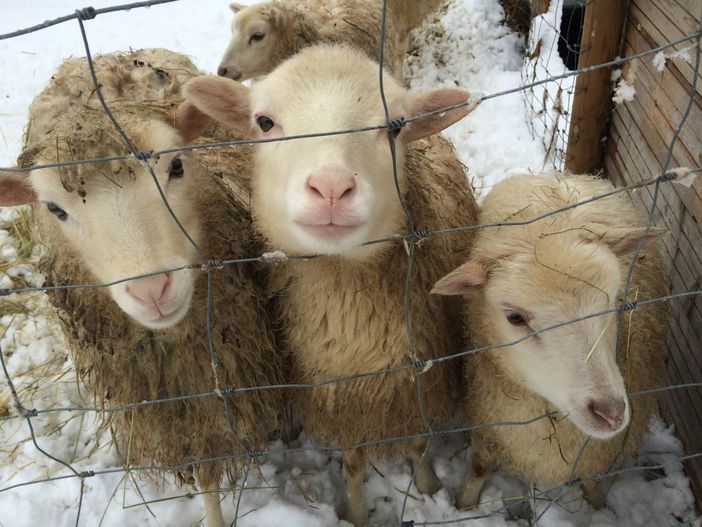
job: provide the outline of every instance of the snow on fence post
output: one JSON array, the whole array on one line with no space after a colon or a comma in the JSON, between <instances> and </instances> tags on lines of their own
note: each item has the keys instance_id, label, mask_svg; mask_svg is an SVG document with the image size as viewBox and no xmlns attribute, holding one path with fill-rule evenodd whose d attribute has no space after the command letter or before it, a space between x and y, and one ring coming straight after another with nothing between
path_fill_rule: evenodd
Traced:
<instances>
[{"instance_id":1,"label":"snow on fence post","mask_svg":"<svg viewBox=\"0 0 702 527\"><path fill-rule=\"evenodd\" d=\"M566 155L565 168L575 173L588 173L600 169L602 165L603 141L606 131L607 116L611 107L611 68L605 68L578 76L575 86L575 95L571 114ZM584 20L578 65L578 69L610 61L615 58L619 50L626 9L627 0L593 0L585 6Z\"/></svg>"}]
</instances>

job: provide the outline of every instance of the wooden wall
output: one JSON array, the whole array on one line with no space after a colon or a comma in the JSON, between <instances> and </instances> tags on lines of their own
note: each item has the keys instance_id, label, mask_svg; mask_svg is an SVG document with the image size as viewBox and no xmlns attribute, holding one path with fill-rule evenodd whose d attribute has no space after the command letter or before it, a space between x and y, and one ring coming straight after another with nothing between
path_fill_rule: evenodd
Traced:
<instances>
[{"instance_id":1,"label":"wooden wall","mask_svg":"<svg viewBox=\"0 0 702 527\"><path fill-rule=\"evenodd\" d=\"M696 48L691 47L689 54L692 65L680 59L669 60L661 73L653 65L651 57L629 63L624 67L624 76L631 80L636 92L634 99L616 107L612 114L605 155L605 173L618 185L624 185L661 175L668 147L691 97L693 75L701 75L693 70ZM678 184L665 182L662 186L655 215L655 225L668 228L671 232L664 239L665 251L671 267L673 292L702 289L702 238L699 199ZM670 42L697 31L702 8L701 0L632 0L625 32L625 48L623 56L629 56ZM667 366L670 384L702 382L702 298L698 296L672 302ZM670 390L664 397L664 415L667 421L675 424L686 454L702 452L702 388ZM691 112L673 150L673 159L670 167L702 167L702 78L698 78ZM702 504L702 459L685 464L698 502ZM653 186L632 192L632 198L647 212L651 209ZM683 50L696 42L692 40L675 47Z\"/></svg>"}]
</instances>

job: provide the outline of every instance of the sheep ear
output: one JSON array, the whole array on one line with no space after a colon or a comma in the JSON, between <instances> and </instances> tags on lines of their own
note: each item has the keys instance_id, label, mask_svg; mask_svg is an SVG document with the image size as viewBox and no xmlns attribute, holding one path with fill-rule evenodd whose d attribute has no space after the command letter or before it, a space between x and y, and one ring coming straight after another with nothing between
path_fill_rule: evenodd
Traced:
<instances>
[{"instance_id":1,"label":"sheep ear","mask_svg":"<svg viewBox=\"0 0 702 527\"><path fill-rule=\"evenodd\" d=\"M233 3L230 3L229 7L233 13L237 13L242 10L246 8L247 6L235 2L231 2Z\"/></svg>"},{"instance_id":2,"label":"sheep ear","mask_svg":"<svg viewBox=\"0 0 702 527\"><path fill-rule=\"evenodd\" d=\"M269 10L266 14L266 18L267 18L272 27L279 29L283 27L286 21L286 17L284 12L280 6L274 4L269 6Z\"/></svg>"},{"instance_id":3,"label":"sheep ear","mask_svg":"<svg viewBox=\"0 0 702 527\"><path fill-rule=\"evenodd\" d=\"M30 203L36 200L36 196L32 187L26 174L21 174L9 172L0 172L0 206L15 206Z\"/></svg>"},{"instance_id":4,"label":"sheep ear","mask_svg":"<svg viewBox=\"0 0 702 527\"><path fill-rule=\"evenodd\" d=\"M659 238L667 233L667 229L651 227L648 231L643 227L641 228L609 229L601 236L601 241L607 244L616 255L621 256L626 256L635 250L643 238L645 243Z\"/></svg>"},{"instance_id":5,"label":"sheep ear","mask_svg":"<svg viewBox=\"0 0 702 527\"><path fill-rule=\"evenodd\" d=\"M184 101L177 107L175 118L175 124L176 128L180 133L186 142L190 142L205 133L215 121L212 118L201 111L189 101Z\"/></svg>"},{"instance_id":6,"label":"sheep ear","mask_svg":"<svg viewBox=\"0 0 702 527\"><path fill-rule=\"evenodd\" d=\"M214 76L200 76L192 79L184 85L183 92L186 100L203 113L218 122L230 128L241 131L245 134L250 131L250 113L248 88L233 80Z\"/></svg>"},{"instance_id":7,"label":"sheep ear","mask_svg":"<svg viewBox=\"0 0 702 527\"><path fill-rule=\"evenodd\" d=\"M470 94L466 91L454 88L440 88L435 90L425 91L410 97L408 108L409 117L425 114L460 104L466 105L455 109L435 114L429 117L412 121L406 124L403 134L405 142L410 142L437 133L458 121L472 111L476 105L468 105Z\"/></svg>"},{"instance_id":8,"label":"sheep ear","mask_svg":"<svg viewBox=\"0 0 702 527\"><path fill-rule=\"evenodd\" d=\"M431 291L432 294L449 295L463 295L468 293L476 286L484 284L487 279L487 268L482 263L471 260L462 265L439 280L434 286Z\"/></svg>"}]
</instances>

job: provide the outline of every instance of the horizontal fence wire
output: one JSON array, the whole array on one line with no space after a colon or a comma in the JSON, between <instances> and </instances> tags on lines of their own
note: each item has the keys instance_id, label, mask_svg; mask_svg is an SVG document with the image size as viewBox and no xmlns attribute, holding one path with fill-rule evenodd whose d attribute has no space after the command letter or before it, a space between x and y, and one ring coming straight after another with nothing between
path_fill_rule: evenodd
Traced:
<instances>
[{"instance_id":1,"label":"horizontal fence wire","mask_svg":"<svg viewBox=\"0 0 702 527\"><path fill-rule=\"evenodd\" d=\"M276 264L288 260L312 260L322 255L291 256L276 252L234 259L213 259L204 254L180 222L161 190L149 160L161 154L203 149L294 140L395 128L416 120L428 118L456 108L472 108L483 102L519 92L526 93L534 87L640 59L692 40L696 41L695 72L699 73L702 31L702 15L696 32L660 46L637 54L527 83L511 89L484 95L474 95L466 102L404 119L400 122L390 121L383 86L383 61L388 0L382 0L382 15L380 27L380 46L379 83L386 123L348 129L268 139L250 139L191 145L152 152L138 152L103 98L95 73L84 22L104 14L174 2L180 0L152 0L97 9L90 7L31 27L0 35L0 40L26 35L59 24L74 20L78 22L95 89L103 108L124 140L128 154L90 159L79 159L50 164L0 168L1 172L26 172L37 169L132 159L137 159L149 172L174 222L199 253L201 261L193 264L128 277L106 284L61 284L0 290L0 296L74 289L98 289L163 273L194 269L207 273L207 334L214 384L211 391L105 407L91 406L72 406L41 408L24 407L7 368L1 347L0 360L15 411L14 415L0 417L0 422L25 419L34 447L44 455L67 469L70 473L0 487L0 493L31 485L73 479L81 481L76 511L76 526L80 521L85 479L101 475L137 472L176 472L204 464L244 458L246 462L238 491L231 489L235 512L233 524L248 513L239 514L242 497L253 460L269 454L294 453L309 451L342 453L357 449L424 438L430 441L440 437L496 427L523 426L551 417L557 412L548 412L523 421L497 422L446 429L432 427L424 411L421 386L422 373L435 363L459 360L468 355L509 347L546 332L585 320L616 313L621 321L623 313L651 304L676 301L685 298L698 298L702 290L679 291L660 297L638 301L629 301L627 295L636 258L630 263L623 301L612 308L530 332L520 339L471 349L432 360L421 359L415 351L412 324L409 314L409 294L416 247L424 238L528 224L610 196L648 186L654 186L654 197L645 228L651 229L660 186L690 174L700 172L700 167L670 168L673 149L693 103L698 74L694 78L689 104L670 143L664 168L659 176L572 204L525 221L509 221L487 224L457 226L439 231L418 231L404 201L398 181L398 168L393 134L388 134L396 191L411 233L366 242L362 245L382 243L404 243L408 248L408 269L405 282L402 307L408 340L407 363L393 368L384 368L311 383L290 383L254 386L222 386L217 372L217 349L212 338L212 281L218 269L230 265L241 265L259 262ZM245 448L245 438L239 437L228 406L228 396L262 390L303 390L347 382L373 376L399 373L412 371L418 408L426 428L411 435L373 439L344 448L325 445L271 450ZM40 446L31 421L47 414L64 413L91 413L106 415L152 406L177 403L204 398L219 398L231 433L243 448L240 454L206 458L172 466L129 466L106 469L77 471L72 465L50 454ZM400 515L400 527L460 524L503 513L516 504L547 500L548 504L529 525L536 525L549 508L571 490L589 481L598 481L628 473L661 470L669 466L702 457L702 452L690 452L665 463L613 469L589 478L574 478L548 489L535 490L530 496L503 499L504 506L487 514L470 515L452 520L424 521L405 520L407 499L410 492L412 479L407 487ZM702 383L691 382L628 393L631 398L671 391L701 388ZM679 525L693 525L698 518ZM569 53L577 52L566 42ZM579 458L572 467L575 475ZM149 506L145 501L134 506ZM189 498L201 492L181 496Z\"/></svg>"}]
</instances>

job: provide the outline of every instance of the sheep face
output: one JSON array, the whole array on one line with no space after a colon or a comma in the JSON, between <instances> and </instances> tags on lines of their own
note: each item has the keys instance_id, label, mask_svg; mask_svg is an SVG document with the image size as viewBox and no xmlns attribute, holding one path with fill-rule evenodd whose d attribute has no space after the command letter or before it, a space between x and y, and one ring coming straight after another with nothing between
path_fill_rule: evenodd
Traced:
<instances>
[{"instance_id":1,"label":"sheep face","mask_svg":"<svg viewBox=\"0 0 702 527\"><path fill-rule=\"evenodd\" d=\"M548 329L561 323L582 318L615 307L622 278L617 257L605 247L583 246L564 247L547 239L537 245L533 256L508 260L493 270L484 289L485 308L501 342L518 341L534 331L538 334L496 353L504 367L527 388L539 394L564 413L584 432L596 438L609 438L620 432L628 425L630 413L624 382L616 361L616 314L609 314L590 318L552 329Z\"/></svg>"},{"instance_id":2,"label":"sheep face","mask_svg":"<svg viewBox=\"0 0 702 527\"><path fill-rule=\"evenodd\" d=\"M606 439L620 433L629 423L630 409L623 379L616 362L616 315L612 313L593 317L589 316L617 306L623 277L618 256L606 245L575 238L565 241L565 235L542 237L528 252L504 256L488 264L479 256L445 277L435 287L434 292L446 294L471 293L477 305L481 305L486 324L495 340L486 344L516 343L493 351L494 356L513 379L544 398L561 411L582 431L596 438ZM576 322L555 327L562 323L583 318Z\"/></svg>"},{"instance_id":3,"label":"sheep face","mask_svg":"<svg viewBox=\"0 0 702 527\"><path fill-rule=\"evenodd\" d=\"M327 254L364 257L381 249L382 244L362 245L370 241L387 237L402 231L405 223L397 193L406 187L403 169L406 143L439 131L469 113L467 108L460 108L407 124L395 137L397 168L397 187L394 178L388 130L384 128L362 132L257 144L253 188L253 212L258 226L275 248L294 254ZM320 46L307 49L284 63L250 90L224 79L201 77L188 82L184 90L189 101L214 119L265 139L349 129L385 123L385 116L378 86L378 65L357 51L344 47ZM440 89L411 95L387 74L384 81L390 119L396 119L429 112L468 101L468 93L454 89Z\"/></svg>"},{"instance_id":4,"label":"sheep face","mask_svg":"<svg viewBox=\"0 0 702 527\"><path fill-rule=\"evenodd\" d=\"M189 309L194 287L194 276L191 270L164 273L159 271L185 266L197 261L197 253L178 228L166 208L148 170L135 159L108 163L91 164L33 170L29 176L31 199L36 200L39 222L48 237L61 239L46 239L49 245L68 242L98 283L109 283L132 276L150 273L154 275L109 286L110 294L121 309L139 323L151 329L166 328L179 322ZM197 195L197 165L185 155L166 154L149 162L173 211L189 234L198 240L200 232L199 220L194 213L193 196ZM153 122L143 127L174 144L182 142L170 128L160 123ZM147 149L165 148L166 144L154 141L139 144Z\"/></svg>"},{"instance_id":5,"label":"sheep face","mask_svg":"<svg viewBox=\"0 0 702 527\"><path fill-rule=\"evenodd\" d=\"M235 14L231 26L232 36L218 68L218 75L235 80L244 80L264 75L273 69L274 56L278 48L284 45L285 28L289 21L281 6L271 3L267 3L246 8L232 3L231 8Z\"/></svg>"}]
</instances>

